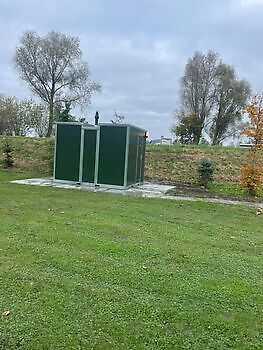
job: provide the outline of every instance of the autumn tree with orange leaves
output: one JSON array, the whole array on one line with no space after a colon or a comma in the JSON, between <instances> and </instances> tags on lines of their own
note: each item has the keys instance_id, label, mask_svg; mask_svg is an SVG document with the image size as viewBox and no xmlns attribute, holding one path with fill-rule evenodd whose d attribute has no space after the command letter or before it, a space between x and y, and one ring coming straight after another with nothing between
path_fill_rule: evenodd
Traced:
<instances>
[{"instance_id":1,"label":"autumn tree with orange leaves","mask_svg":"<svg viewBox=\"0 0 263 350\"><path fill-rule=\"evenodd\" d=\"M263 95L258 95L253 98L252 103L247 106L247 111L249 118L249 122L248 126L240 134L247 136L251 141L252 145L248 153L244 164L241 170L241 186L247 189L249 195L256 196L259 192L263 182Z\"/></svg>"}]
</instances>

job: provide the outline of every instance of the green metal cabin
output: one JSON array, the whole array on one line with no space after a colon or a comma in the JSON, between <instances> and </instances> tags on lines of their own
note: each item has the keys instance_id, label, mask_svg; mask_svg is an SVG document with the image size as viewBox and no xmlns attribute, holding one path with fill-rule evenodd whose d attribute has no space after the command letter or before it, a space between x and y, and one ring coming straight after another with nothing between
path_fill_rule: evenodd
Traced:
<instances>
[{"instance_id":1,"label":"green metal cabin","mask_svg":"<svg viewBox=\"0 0 263 350\"><path fill-rule=\"evenodd\" d=\"M73 183L79 183L83 185L104 186L108 187L125 188L138 184L142 184L144 180L144 165L145 153L146 131L132 125L126 124L106 124L92 125L79 123L57 122L56 126L54 169L54 181Z\"/></svg>"}]
</instances>

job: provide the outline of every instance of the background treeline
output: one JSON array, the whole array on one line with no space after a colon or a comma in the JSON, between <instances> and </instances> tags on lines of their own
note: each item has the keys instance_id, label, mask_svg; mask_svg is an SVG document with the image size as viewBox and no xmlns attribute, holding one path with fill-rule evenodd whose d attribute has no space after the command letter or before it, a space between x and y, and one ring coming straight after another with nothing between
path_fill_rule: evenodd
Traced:
<instances>
[{"instance_id":1,"label":"background treeline","mask_svg":"<svg viewBox=\"0 0 263 350\"><path fill-rule=\"evenodd\" d=\"M39 102L30 99L20 100L11 96L0 96L0 135L17 135L21 136L30 135L51 137L53 124L56 120L69 121L74 119L70 114L71 107L87 108L91 102L91 96L101 90L100 83L91 81L88 63L83 61L79 38L52 31L45 36L39 36L35 31L27 31L21 36L19 44L15 49L13 60L13 65L20 77ZM180 87L174 114L174 122L171 128L177 143L186 144L194 144L207 143L218 146L230 138L236 138L244 127L246 106L251 95L251 86L245 79L239 79L233 66L223 62L218 53L210 51L208 53L196 52L186 63L184 73L180 80ZM117 118L114 122L121 122L123 119Z\"/></svg>"},{"instance_id":2,"label":"background treeline","mask_svg":"<svg viewBox=\"0 0 263 350\"><path fill-rule=\"evenodd\" d=\"M0 97L0 135L11 136L28 136L45 137L48 131L49 115L48 109L46 105L42 103L37 103L32 99L24 99L20 100L15 97L6 96L2 94ZM70 114L71 105L68 101L64 103L57 103L54 109L54 121L74 121L75 117Z\"/></svg>"},{"instance_id":3,"label":"background treeline","mask_svg":"<svg viewBox=\"0 0 263 350\"><path fill-rule=\"evenodd\" d=\"M11 97L3 95L0 95L0 134L4 135L15 136L26 136L32 134L36 136L42 137L46 134L47 128L47 111L44 105L35 103L32 99L26 99L20 100L15 97Z\"/></svg>"}]
</instances>

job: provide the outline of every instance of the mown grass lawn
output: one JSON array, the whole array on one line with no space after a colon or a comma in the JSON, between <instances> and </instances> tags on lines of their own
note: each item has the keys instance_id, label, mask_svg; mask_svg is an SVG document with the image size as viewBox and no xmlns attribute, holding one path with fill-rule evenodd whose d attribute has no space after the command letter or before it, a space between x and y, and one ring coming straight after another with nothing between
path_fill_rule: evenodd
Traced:
<instances>
[{"instance_id":1,"label":"mown grass lawn","mask_svg":"<svg viewBox=\"0 0 263 350\"><path fill-rule=\"evenodd\" d=\"M255 216L255 210L247 207L138 198L96 193L9 184L7 180L26 176L22 174L0 172L0 319L0 349L55 349L119 349L191 349L196 350L217 349L262 349L262 273L263 269L262 250L263 216ZM11 311L9 316L1 315L6 310Z\"/></svg>"},{"instance_id":2,"label":"mown grass lawn","mask_svg":"<svg viewBox=\"0 0 263 350\"><path fill-rule=\"evenodd\" d=\"M254 198L252 196L252 198L248 196L247 190L241 187L239 183L230 183L232 182L226 183L219 183L213 182L209 184L208 183L208 188L213 192L220 195L232 196L246 200L250 200ZM262 202L263 198L263 184L261 184L261 186L256 198L253 200L257 200Z\"/></svg>"},{"instance_id":3,"label":"mown grass lawn","mask_svg":"<svg viewBox=\"0 0 263 350\"><path fill-rule=\"evenodd\" d=\"M223 198L231 200L237 200L255 202L262 203L263 199L263 183L256 197L250 197L246 189L242 188L239 183L224 182L218 183L220 182L209 182L207 188L202 187L199 183L190 185L190 184L179 183L173 188L167 191L166 194L176 196L182 196L206 198L212 197Z\"/></svg>"}]
</instances>

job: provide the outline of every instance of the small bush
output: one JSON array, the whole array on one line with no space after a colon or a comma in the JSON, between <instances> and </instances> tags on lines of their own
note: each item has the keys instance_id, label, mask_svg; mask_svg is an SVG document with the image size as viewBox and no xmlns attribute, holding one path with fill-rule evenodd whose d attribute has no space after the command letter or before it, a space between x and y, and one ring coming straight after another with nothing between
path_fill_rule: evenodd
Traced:
<instances>
[{"instance_id":1,"label":"small bush","mask_svg":"<svg viewBox=\"0 0 263 350\"><path fill-rule=\"evenodd\" d=\"M247 106L247 109L249 120L248 126L240 133L250 138L251 146L247 154L246 160L241 169L241 186L246 189L248 194L253 197L258 196L262 187L263 179L263 164L262 160L263 142L263 95L259 95L254 97L250 105Z\"/></svg>"},{"instance_id":2,"label":"small bush","mask_svg":"<svg viewBox=\"0 0 263 350\"><path fill-rule=\"evenodd\" d=\"M249 196L256 197L260 192L262 181L262 166L260 166L258 162L253 159L255 163L249 162L241 168L241 185L246 191Z\"/></svg>"},{"instance_id":3,"label":"small bush","mask_svg":"<svg viewBox=\"0 0 263 350\"><path fill-rule=\"evenodd\" d=\"M13 150L13 149L8 142L5 142L5 143L3 147L3 152L4 158L2 163L4 168L9 168L13 167L14 162L12 154Z\"/></svg>"},{"instance_id":4,"label":"small bush","mask_svg":"<svg viewBox=\"0 0 263 350\"><path fill-rule=\"evenodd\" d=\"M213 165L211 161L207 159L202 159L198 165L197 170L199 178L199 181L200 185L207 187L208 183L213 181L214 166Z\"/></svg>"}]
</instances>

